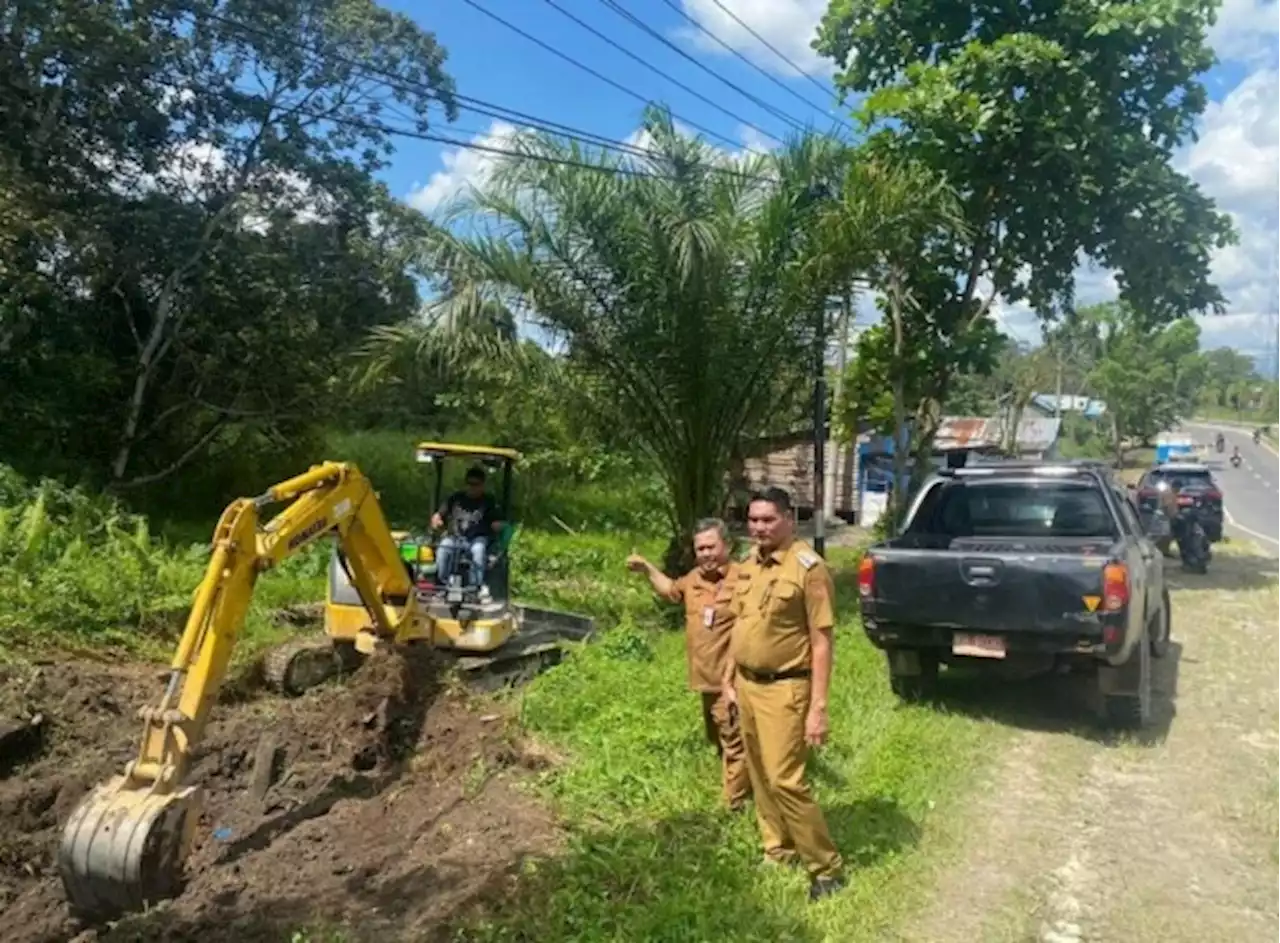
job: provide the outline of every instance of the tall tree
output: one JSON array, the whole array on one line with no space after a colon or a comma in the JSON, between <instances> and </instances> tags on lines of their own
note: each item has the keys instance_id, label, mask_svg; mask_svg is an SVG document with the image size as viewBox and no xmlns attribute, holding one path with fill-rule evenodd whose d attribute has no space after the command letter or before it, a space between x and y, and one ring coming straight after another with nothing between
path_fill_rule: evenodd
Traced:
<instances>
[{"instance_id":1,"label":"tall tree","mask_svg":"<svg viewBox=\"0 0 1280 943\"><path fill-rule=\"evenodd\" d=\"M1093 306L1080 313L1093 326L1097 356L1088 378L1089 390L1108 404L1106 416L1111 426L1112 450L1117 461L1122 461L1126 442L1147 441L1190 412L1197 397L1202 372L1198 347L1199 328L1192 320L1182 320L1159 327L1151 327L1148 319L1122 302Z\"/></svg>"},{"instance_id":2,"label":"tall tree","mask_svg":"<svg viewBox=\"0 0 1280 943\"><path fill-rule=\"evenodd\" d=\"M1126 4L1034 2L1015 6L970 0L886 3L873 0L832 0L813 46L837 64L839 89L866 96L858 114L869 132L868 146L894 157L917 160L944 176L959 194L969 238L932 246L916 271L932 284L933 328L940 350L985 327L994 300L1026 301L1046 318L1073 309L1075 267L1087 256L1115 270L1122 298L1155 324L1198 311L1221 311L1224 299L1210 280L1210 253L1234 238L1229 221L1193 183L1172 168L1169 157L1190 134L1207 98L1198 76L1215 62L1204 37L1216 4L1211 0L1142 0ZM952 371L938 369L926 394L933 401L945 400Z\"/></svg>"}]
</instances>

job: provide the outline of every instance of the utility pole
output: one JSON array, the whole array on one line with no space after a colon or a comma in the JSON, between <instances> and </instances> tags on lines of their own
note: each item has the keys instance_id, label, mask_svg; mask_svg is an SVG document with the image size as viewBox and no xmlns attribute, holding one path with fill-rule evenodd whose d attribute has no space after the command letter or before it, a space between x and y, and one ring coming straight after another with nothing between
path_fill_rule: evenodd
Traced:
<instances>
[{"instance_id":1,"label":"utility pole","mask_svg":"<svg viewBox=\"0 0 1280 943\"><path fill-rule=\"evenodd\" d=\"M837 406L842 401L844 382L844 375L847 367L849 335L852 312L853 291L852 286L845 286L841 300L840 318L837 330L837 361L832 400ZM824 499L823 511L825 520L829 520L835 516L835 509L837 469L840 463L840 451L838 445L832 449L833 454L826 456L826 463L824 469Z\"/></svg>"},{"instance_id":2,"label":"utility pole","mask_svg":"<svg viewBox=\"0 0 1280 943\"><path fill-rule=\"evenodd\" d=\"M1277 277L1280 261L1277 257L1277 250L1280 250L1280 240L1270 258L1268 310L1266 316L1268 349L1266 354L1271 378L1280 382L1280 296L1280 282Z\"/></svg>"},{"instance_id":3,"label":"utility pole","mask_svg":"<svg viewBox=\"0 0 1280 943\"><path fill-rule=\"evenodd\" d=\"M814 381L813 404L814 438L814 459L813 482L814 549L821 556L825 557L825 479L827 424L825 368L826 328L825 298L816 305L815 343L814 348Z\"/></svg>"},{"instance_id":4,"label":"utility pole","mask_svg":"<svg viewBox=\"0 0 1280 943\"><path fill-rule=\"evenodd\" d=\"M824 484L826 457L827 424L825 371L826 329L826 296L815 301L815 332L813 358L814 381L813 396L814 453L813 482L814 549L821 556L825 556L825 520L824 516L825 496ZM816 207L831 197L830 191L824 183L817 183L808 189L807 197L811 206Z\"/></svg>"}]
</instances>

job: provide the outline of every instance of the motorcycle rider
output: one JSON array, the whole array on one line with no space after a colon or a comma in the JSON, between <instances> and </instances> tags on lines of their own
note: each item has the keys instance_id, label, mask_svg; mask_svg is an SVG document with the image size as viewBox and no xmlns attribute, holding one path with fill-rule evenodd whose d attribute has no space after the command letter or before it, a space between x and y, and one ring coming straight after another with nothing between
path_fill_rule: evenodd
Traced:
<instances>
[{"instance_id":1,"label":"motorcycle rider","mask_svg":"<svg viewBox=\"0 0 1280 943\"><path fill-rule=\"evenodd\" d=\"M1178 545L1179 553L1185 565L1189 558L1207 557L1207 541L1202 528L1196 528L1198 519L1194 511L1188 513L1184 511L1179 500L1182 490L1177 478L1162 483L1159 496L1160 508L1170 523L1171 535ZM1201 541L1200 546L1192 543L1196 540Z\"/></svg>"},{"instance_id":2,"label":"motorcycle rider","mask_svg":"<svg viewBox=\"0 0 1280 943\"><path fill-rule=\"evenodd\" d=\"M1237 467L1240 465L1242 458L1238 446L1233 446L1233 451L1230 460L1233 467Z\"/></svg>"}]
</instances>

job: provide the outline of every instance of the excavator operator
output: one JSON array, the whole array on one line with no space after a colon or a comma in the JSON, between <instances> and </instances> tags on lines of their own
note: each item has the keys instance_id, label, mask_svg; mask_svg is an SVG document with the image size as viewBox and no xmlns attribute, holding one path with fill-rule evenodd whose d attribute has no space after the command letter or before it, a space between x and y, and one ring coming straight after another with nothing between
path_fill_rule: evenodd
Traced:
<instances>
[{"instance_id":1,"label":"excavator operator","mask_svg":"<svg viewBox=\"0 0 1280 943\"><path fill-rule=\"evenodd\" d=\"M504 522L498 519L495 501L485 490L486 474L482 467L476 466L468 470L465 477L465 488L451 494L432 517L431 526L437 530L448 529L437 548L437 579L439 587L447 587L454 573L458 554L464 550L469 553L471 563L468 574L468 588L482 591L488 545L491 537L502 529Z\"/></svg>"}]
</instances>

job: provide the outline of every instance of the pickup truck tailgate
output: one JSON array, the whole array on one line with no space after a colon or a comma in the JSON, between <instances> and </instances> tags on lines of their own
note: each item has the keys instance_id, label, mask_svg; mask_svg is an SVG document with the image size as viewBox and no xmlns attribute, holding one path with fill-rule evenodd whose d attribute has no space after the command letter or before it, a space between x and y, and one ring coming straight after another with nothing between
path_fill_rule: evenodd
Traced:
<instances>
[{"instance_id":1,"label":"pickup truck tailgate","mask_svg":"<svg viewBox=\"0 0 1280 943\"><path fill-rule=\"evenodd\" d=\"M1042 547L1012 549L987 545L957 546L947 551L886 548L874 552L874 589L863 610L877 622L1004 633L1063 631L1098 606L1102 592L1102 574L1111 550L1110 540L1055 541Z\"/></svg>"}]
</instances>

